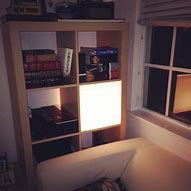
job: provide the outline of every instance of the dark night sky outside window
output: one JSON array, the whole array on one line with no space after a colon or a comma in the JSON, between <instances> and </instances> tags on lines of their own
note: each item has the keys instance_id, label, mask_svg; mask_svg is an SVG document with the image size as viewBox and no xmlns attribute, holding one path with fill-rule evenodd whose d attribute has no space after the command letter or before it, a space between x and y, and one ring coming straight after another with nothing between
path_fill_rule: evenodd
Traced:
<instances>
[{"instance_id":1,"label":"dark night sky outside window","mask_svg":"<svg viewBox=\"0 0 191 191\"><path fill-rule=\"evenodd\" d=\"M187 68L191 69L191 28L178 28L177 31L176 40L175 53L174 62L174 66L177 67Z\"/></svg>"},{"instance_id":2,"label":"dark night sky outside window","mask_svg":"<svg viewBox=\"0 0 191 191\"><path fill-rule=\"evenodd\" d=\"M162 114L165 114L166 95L167 93L168 74L168 73L169 72L164 70L151 68L152 69L149 69L148 87L147 98L147 102L145 106L147 107L147 108Z\"/></svg>"},{"instance_id":3,"label":"dark night sky outside window","mask_svg":"<svg viewBox=\"0 0 191 191\"><path fill-rule=\"evenodd\" d=\"M172 39L173 29L172 27L153 27L152 30L151 48L150 57L150 63L154 64L165 65L169 65L170 61L171 43Z\"/></svg>"},{"instance_id":4,"label":"dark night sky outside window","mask_svg":"<svg viewBox=\"0 0 191 191\"><path fill-rule=\"evenodd\" d=\"M172 118L185 123L191 126L191 111L177 112L179 113L173 111L173 107L175 98L175 91L176 87L177 75L182 74L191 74L191 28L178 27L154 26L148 32L148 38L146 55L145 70L145 76L143 98L143 107ZM191 83L190 86L191 89Z\"/></svg>"}]
</instances>

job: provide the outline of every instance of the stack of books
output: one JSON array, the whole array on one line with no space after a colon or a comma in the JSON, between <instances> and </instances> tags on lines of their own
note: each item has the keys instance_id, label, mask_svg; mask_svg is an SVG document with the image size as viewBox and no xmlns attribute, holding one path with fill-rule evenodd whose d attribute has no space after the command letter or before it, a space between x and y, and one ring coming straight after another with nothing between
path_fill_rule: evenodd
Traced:
<instances>
[{"instance_id":1,"label":"stack of books","mask_svg":"<svg viewBox=\"0 0 191 191\"><path fill-rule=\"evenodd\" d=\"M85 47L81 47L81 51L79 55L80 72L79 77L80 75L80 81L82 82L83 80L88 81L96 81L103 80L116 79L120 77L120 67L118 59L118 55L119 53L118 48L108 47L91 48Z\"/></svg>"},{"instance_id":2,"label":"stack of books","mask_svg":"<svg viewBox=\"0 0 191 191\"><path fill-rule=\"evenodd\" d=\"M48 49L32 49L30 50L24 50L22 51L23 59L23 63L25 79L26 87L27 88L43 87L53 85L59 84L62 80L61 68L61 64L57 57L54 50Z\"/></svg>"}]
</instances>

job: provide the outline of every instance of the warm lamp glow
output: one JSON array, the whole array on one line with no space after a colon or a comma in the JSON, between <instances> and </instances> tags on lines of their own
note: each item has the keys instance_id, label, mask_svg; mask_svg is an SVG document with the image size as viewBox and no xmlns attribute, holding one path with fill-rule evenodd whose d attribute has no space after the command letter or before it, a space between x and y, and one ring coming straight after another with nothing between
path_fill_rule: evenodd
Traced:
<instances>
[{"instance_id":1,"label":"warm lamp glow","mask_svg":"<svg viewBox=\"0 0 191 191\"><path fill-rule=\"evenodd\" d=\"M121 123L121 81L117 81L113 82L108 82L95 84L83 85L80 86L80 106L81 126L81 131L86 131L100 128L115 125L117 125Z\"/></svg>"},{"instance_id":2,"label":"warm lamp glow","mask_svg":"<svg viewBox=\"0 0 191 191\"><path fill-rule=\"evenodd\" d=\"M174 104L173 112L176 113L182 112L191 111L191 75L189 74L185 74L183 75L177 75L176 87L175 91Z\"/></svg>"}]
</instances>

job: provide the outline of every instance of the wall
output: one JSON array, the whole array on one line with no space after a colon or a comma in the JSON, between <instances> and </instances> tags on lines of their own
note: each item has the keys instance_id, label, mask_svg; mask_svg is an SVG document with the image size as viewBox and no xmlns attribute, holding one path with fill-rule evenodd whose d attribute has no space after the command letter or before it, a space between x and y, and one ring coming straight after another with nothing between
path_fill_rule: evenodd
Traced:
<instances>
[{"instance_id":1,"label":"wall","mask_svg":"<svg viewBox=\"0 0 191 191\"><path fill-rule=\"evenodd\" d=\"M9 92L8 81L6 72L6 68L4 54L2 42L2 36L0 32L0 90L1 94L0 105L0 153L1 151L5 151L8 153L8 157L9 161L15 161L17 157L17 153L16 150L14 133L13 124L12 114L11 109L10 96ZM5 0L1 0L0 3L0 16L4 15L5 13L5 8L9 6L9 1Z\"/></svg>"},{"instance_id":2,"label":"wall","mask_svg":"<svg viewBox=\"0 0 191 191\"><path fill-rule=\"evenodd\" d=\"M191 141L183 137L171 132L166 129L160 127L160 126L146 120L133 114L129 114L127 115L128 125L128 138L138 137L142 137L152 142L169 151L173 153L186 160L191 162Z\"/></svg>"},{"instance_id":3,"label":"wall","mask_svg":"<svg viewBox=\"0 0 191 191\"><path fill-rule=\"evenodd\" d=\"M0 152L5 150L8 154L8 158L10 162L12 161L16 161L17 159L17 154L15 141L14 130L12 115L11 109L10 96L7 77L5 60L4 57L4 53L2 39L1 32L0 35L0 90L1 94L0 105ZM133 1L135 0L115 0L115 7L116 11L115 14L116 18L127 18L129 15L130 8ZM1 0L0 3L0 16L4 15L6 12L5 7L6 9L9 5L9 1L7 0Z\"/></svg>"}]
</instances>

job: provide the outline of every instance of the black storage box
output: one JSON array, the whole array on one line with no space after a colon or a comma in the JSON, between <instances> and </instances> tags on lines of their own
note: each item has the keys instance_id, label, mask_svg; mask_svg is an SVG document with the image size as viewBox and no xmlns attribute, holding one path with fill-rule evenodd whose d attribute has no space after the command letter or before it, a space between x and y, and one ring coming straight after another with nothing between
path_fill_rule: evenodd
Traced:
<instances>
[{"instance_id":1,"label":"black storage box","mask_svg":"<svg viewBox=\"0 0 191 191\"><path fill-rule=\"evenodd\" d=\"M78 122L77 118L67 111L58 109L56 106L52 105L53 106L49 106L33 109L32 110L32 119L30 120L31 132L32 140L39 140L47 138L49 138L57 136L65 135L78 132Z\"/></svg>"},{"instance_id":2,"label":"black storage box","mask_svg":"<svg viewBox=\"0 0 191 191\"><path fill-rule=\"evenodd\" d=\"M114 19L114 2L112 1L110 2L81 2L79 6L80 18L83 19Z\"/></svg>"}]
</instances>

